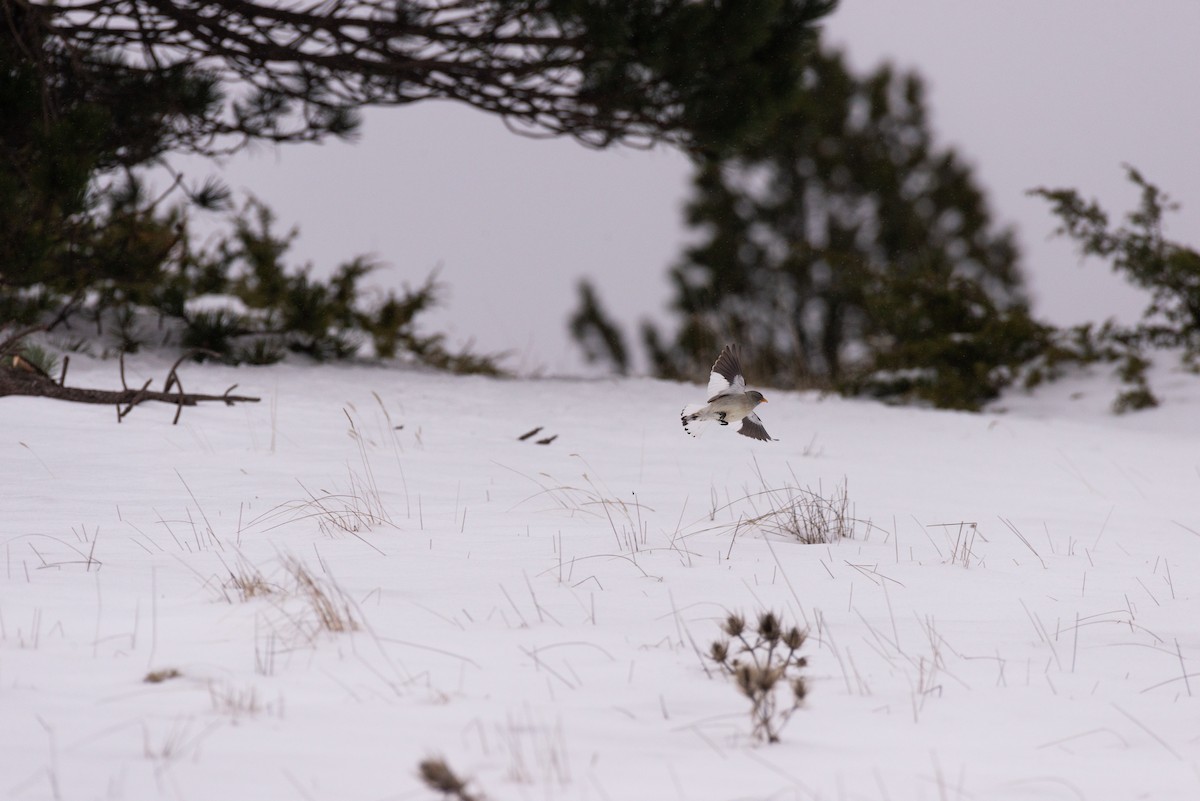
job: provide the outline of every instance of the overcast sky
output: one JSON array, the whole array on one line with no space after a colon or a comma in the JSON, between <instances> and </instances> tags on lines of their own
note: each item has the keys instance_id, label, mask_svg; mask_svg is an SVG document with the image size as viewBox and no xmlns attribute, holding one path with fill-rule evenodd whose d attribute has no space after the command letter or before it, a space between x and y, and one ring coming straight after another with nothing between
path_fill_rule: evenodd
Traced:
<instances>
[{"instance_id":1,"label":"overcast sky","mask_svg":"<svg viewBox=\"0 0 1200 801\"><path fill-rule=\"evenodd\" d=\"M282 222L302 228L294 256L324 270L358 253L372 253L390 267L376 279L383 284L417 283L436 268L449 289L444 309L428 317L429 324L483 351L513 351L510 368L555 373L576 370L582 361L565 328L580 277L591 276L609 308L633 336L638 319L663 318L670 293L664 276L688 235L681 220L690 171L687 159L672 151L592 151L566 140L536 141L510 134L497 119L446 103L371 110L359 143L263 149L233 159L224 170L233 187L251 191L273 208ZM1144 301L1100 264L1082 264L1066 241L1048 239L1055 225L1044 202L1024 194L1031 186L1069 186L1101 201L1115 216L1132 208L1137 198L1119 165L1130 162L1184 206L1168 220L1168 236L1196 246L1200 239L1200 0L1161 0L1138 4L1113 0L845 0L826 24L827 39L841 47L861 72L887 58L926 77L931 116L939 142L954 145L973 164L999 220L1017 227L1036 315L1060 324L1109 317L1135 318Z\"/></svg>"}]
</instances>

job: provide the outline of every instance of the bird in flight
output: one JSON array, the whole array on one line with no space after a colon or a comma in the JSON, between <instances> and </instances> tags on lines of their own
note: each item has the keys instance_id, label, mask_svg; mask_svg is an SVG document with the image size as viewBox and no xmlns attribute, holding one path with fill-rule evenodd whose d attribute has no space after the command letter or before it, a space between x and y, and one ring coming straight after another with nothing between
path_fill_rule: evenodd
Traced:
<instances>
[{"instance_id":1,"label":"bird in flight","mask_svg":"<svg viewBox=\"0 0 1200 801\"><path fill-rule=\"evenodd\" d=\"M764 441L775 441L767 433L760 419L753 411L760 403L766 403L767 399L758 391L746 389L744 377L737 346L733 344L726 344L712 368L709 380L707 405L691 410L686 406L681 414L682 425L688 434L695 436L688 424L713 420L723 426L742 421L738 433L751 438Z\"/></svg>"}]
</instances>

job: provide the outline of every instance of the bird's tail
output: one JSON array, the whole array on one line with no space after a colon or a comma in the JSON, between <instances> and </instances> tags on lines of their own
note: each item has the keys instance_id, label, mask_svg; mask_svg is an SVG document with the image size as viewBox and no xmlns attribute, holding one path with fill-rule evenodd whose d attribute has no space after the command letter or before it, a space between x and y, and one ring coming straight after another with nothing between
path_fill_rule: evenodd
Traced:
<instances>
[{"instance_id":1,"label":"bird's tail","mask_svg":"<svg viewBox=\"0 0 1200 801\"><path fill-rule=\"evenodd\" d=\"M694 437L698 436L695 425L696 422L703 419L700 412L706 407L702 405L690 404L681 409L681 421L685 432Z\"/></svg>"}]
</instances>

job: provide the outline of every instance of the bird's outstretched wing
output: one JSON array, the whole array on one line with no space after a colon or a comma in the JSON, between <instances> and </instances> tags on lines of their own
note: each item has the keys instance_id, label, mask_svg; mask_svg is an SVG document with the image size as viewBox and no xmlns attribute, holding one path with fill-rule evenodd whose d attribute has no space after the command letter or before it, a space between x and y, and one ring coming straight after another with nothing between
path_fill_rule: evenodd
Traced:
<instances>
[{"instance_id":1,"label":"bird's outstretched wing","mask_svg":"<svg viewBox=\"0 0 1200 801\"><path fill-rule=\"evenodd\" d=\"M731 392L745 392L745 381L742 371L738 349L736 344L726 344L722 350L711 371L708 387L709 403L719 395Z\"/></svg>"},{"instance_id":2,"label":"bird's outstretched wing","mask_svg":"<svg viewBox=\"0 0 1200 801\"><path fill-rule=\"evenodd\" d=\"M738 431L738 433L751 438L764 441L775 441L768 434L759 417L756 414L752 413L745 417Z\"/></svg>"}]
</instances>

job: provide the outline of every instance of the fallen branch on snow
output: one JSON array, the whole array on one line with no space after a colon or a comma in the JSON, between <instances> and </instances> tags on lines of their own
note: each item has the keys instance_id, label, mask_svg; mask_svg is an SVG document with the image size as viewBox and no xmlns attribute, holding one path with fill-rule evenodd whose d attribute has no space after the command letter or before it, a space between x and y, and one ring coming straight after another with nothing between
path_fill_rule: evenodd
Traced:
<instances>
[{"instance_id":1,"label":"fallen branch on snow","mask_svg":"<svg viewBox=\"0 0 1200 801\"><path fill-rule=\"evenodd\" d=\"M218 401L230 406L240 402L258 402L260 398L231 394L237 385L230 386L223 394L217 395L184 392L177 370L185 359L207 351L194 349L182 355L170 368L161 391L149 389L153 380L147 380L139 390L128 387L125 382L123 355L120 360L121 390L104 390L91 388L69 387L57 382L16 353L16 345L23 337L42 329L35 327L21 332L0 343L0 397L11 396L44 397L73 402L116 406L118 423L135 407L143 402L154 401L175 404L177 408L173 423L178 423L183 407Z\"/></svg>"}]
</instances>

